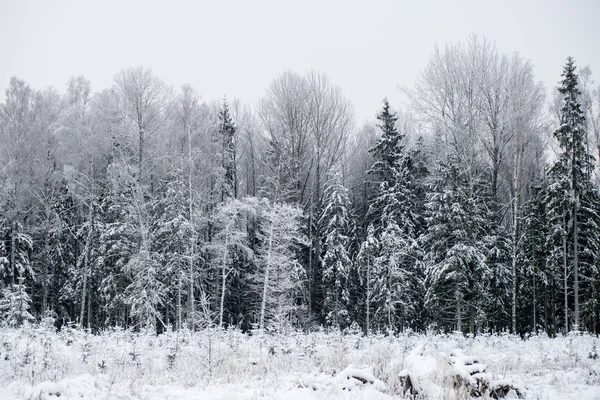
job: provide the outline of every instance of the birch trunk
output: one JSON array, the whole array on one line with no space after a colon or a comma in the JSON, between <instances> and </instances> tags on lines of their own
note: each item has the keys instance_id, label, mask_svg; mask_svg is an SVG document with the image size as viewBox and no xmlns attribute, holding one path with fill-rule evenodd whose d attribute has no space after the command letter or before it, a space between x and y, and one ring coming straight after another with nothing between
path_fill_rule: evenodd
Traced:
<instances>
[{"instance_id":1,"label":"birch trunk","mask_svg":"<svg viewBox=\"0 0 600 400\"><path fill-rule=\"evenodd\" d=\"M261 332L264 328L264 324L266 305L267 300L268 288L269 276L271 261L272 250L273 236L274 220L273 215L270 222L268 245L267 257L264 275L263 293L261 307L260 321L259 325Z\"/></svg>"},{"instance_id":2,"label":"birch trunk","mask_svg":"<svg viewBox=\"0 0 600 400\"><path fill-rule=\"evenodd\" d=\"M219 324L219 328L221 328L223 324L224 305L225 295L227 272L227 255L228 251L227 249L228 241L228 237L226 234L225 241L224 252L222 262L222 274L221 297L220 301Z\"/></svg>"}]
</instances>

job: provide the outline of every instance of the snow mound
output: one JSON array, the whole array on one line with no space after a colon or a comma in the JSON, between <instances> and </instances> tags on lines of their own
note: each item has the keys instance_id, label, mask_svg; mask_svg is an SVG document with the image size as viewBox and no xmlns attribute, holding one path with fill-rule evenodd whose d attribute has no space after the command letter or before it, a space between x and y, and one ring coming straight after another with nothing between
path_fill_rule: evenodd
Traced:
<instances>
[{"instance_id":1,"label":"snow mound","mask_svg":"<svg viewBox=\"0 0 600 400\"><path fill-rule=\"evenodd\" d=\"M387 387L385 383L374 376L370 368L366 368L362 369L356 368L352 365L349 366L334 376L323 374L316 376L304 376L299 383L299 387L308 387L315 391L323 391L332 392L340 390L346 391L365 390L374 390L380 392L386 391Z\"/></svg>"},{"instance_id":2,"label":"snow mound","mask_svg":"<svg viewBox=\"0 0 600 400\"><path fill-rule=\"evenodd\" d=\"M507 381L492 381L491 377L486 371L486 366L478 361L478 357L464 355L461 349L454 349L449 356L425 354L425 345L421 344L411 351L405 360L406 366L399 374L402 395L419 396L426 398L437 398L449 392L466 395L475 398L522 398L522 391Z\"/></svg>"},{"instance_id":3,"label":"snow mound","mask_svg":"<svg viewBox=\"0 0 600 400\"><path fill-rule=\"evenodd\" d=\"M33 386L24 385L18 382L13 383L8 386L5 393L0 396L5 399L10 398L35 399L43 400L48 399L84 399L105 398L110 391L109 385L106 378L101 376L95 377L89 374L85 374L74 377L63 379L56 382L45 381Z\"/></svg>"}]
</instances>

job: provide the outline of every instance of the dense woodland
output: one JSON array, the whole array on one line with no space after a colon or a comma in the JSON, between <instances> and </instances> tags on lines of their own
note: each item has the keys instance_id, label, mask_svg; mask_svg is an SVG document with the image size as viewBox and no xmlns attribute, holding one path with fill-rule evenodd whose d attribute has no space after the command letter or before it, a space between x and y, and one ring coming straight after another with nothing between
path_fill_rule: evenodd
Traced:
<instances>
[{"instance_id":1,"label":"dense woodland","mask_svg":"<svg viewBox=\"0 0 600 400\"><path fill-rule=\"evenodd\" d=\"M473 36L464 42L435 49L413 88L401 88L410 102L402 111L385 101L373 105L374 122L356 123L351 102L325 74L313 71L301 74L287 70L273 80L255 106L234 100L203 101L201 91L186 85L175 91L146 67L125 68L116 74L112 88L93 93L91 83L80 75L69 80L65 94L51 88L36 90L16 77L11 79L0 114L0 322L15 327L27 321L55 318L57 326L70 323L96 331L111 327L155 330L236 326L242 329L332 329L395 332L407 329L476 332L563 332L580 329L598 333L600 326L600 208L598 166L600 155L600 87L595 87L589 67L577 67L571 58L556 67L556 88L547 88L535 78L532 64L517 54L503 55L489 41Z\"/></svg>"}]
</instances>

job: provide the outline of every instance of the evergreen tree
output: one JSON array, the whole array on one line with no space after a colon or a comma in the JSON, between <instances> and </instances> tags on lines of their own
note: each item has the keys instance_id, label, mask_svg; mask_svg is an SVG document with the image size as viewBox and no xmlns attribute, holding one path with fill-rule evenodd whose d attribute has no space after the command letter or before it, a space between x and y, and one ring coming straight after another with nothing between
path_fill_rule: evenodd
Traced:
<instances>
[{"instance_id":1,"label":"evergreen tree","mask_svg":"<svg viewBox=\"0 0 600 400\"><path fill-rule=\"evenodd\" d=\"M157 255L157 260L160 266L159 271L160 280L166 284L166 289L169 299L175 299L175 320L177 329L181 329L183 321L183 303L190 286L189 281L193 275L188 271L190 263L190 254L189 250L194 236L194 228L189 220L188 199L184 184L182 171L174 168L167 176L163 192L153 204L152 249ZM168 324L170 313L167 306L165 319ZM191 260L193 266L196 260Z\"/></svg>"},{"instance_id":2,"label":"evergreen tree","mask_svg":"<svg viewBox=\"0 0 600 400\"><path fill-rule=\"evenodd\" d=\"M0 300L0 324L12 327L19 327L25 322L32 322L34 319L30 312L31 303L31 299L27 291L25 283L25 277L21 274L18 278L18 283L10 285L2 290Z\"/></svg>"},{"instance_id":3,"label":"evergreen tree","mask_svg":"<svg viewBox=\"0 0 600 400\"><path fill-rule=\"evenodd\" d=\"M216 189L220 191L220 201L223 202L230 198L237 198L236 154L236 137L237 128L231 116L227 100L223 99L222 106L217 115L217 122L216 141L219 154L219 165L222 171L217 181L218 183Z\"/></svg>"},{"instance_id":4,"label":"evergreen tree","mask_svg":"<svg viewBox=\"0 0 600 400\"><path fill-rule=\"evenodd\" d=\"M489 180L479 179L476 192L481 193L475 200L476 209L481 210L481 217L485 224L486 228L481 237L482 251L485 257L485 266L482 277L481 318L486 322L484 327L496 332L510 325L511 286L512 282L511 272L509 268L511 264L511 239L502 222L499 207L489 188Z\"/></svg>"},{"instance_id":5,"label":"evergreen tree","mask_svg":"<svg viewBox=\"0 0 600 400\"><path fill-rule=\"evenodd\" d=\"M396 123L398 118L395 112L393 112L386 97L383 101L383 109L377 114L378 126L382 134L377 142L369 151L372 155L375 161L368 173L372 180L371 183L380 188L378 192L372 200L368 211L369 221L374 225L376 233L380 233L384 226L381 221L387 201L386 197L395 193L389 189L395 187L397 177L404 178L403 174L405 169L408 165L409 160L406 154L403 141L404 135L397 130Z\"/></svg>"},{"instance_id":6,"label":"evergreen tree","mask_svg":"<svg viewBox=\"0 0 600 400\"><path fill-rule=\"evenodd\" d=\"M518 331L530 331L535 332L543 328L550 336L555 330L553 319L552 305L549 304L552 294L560 289L554 285L555 277L547 268L548 251L546 245L546 239L549 235L546 213L544 182L531 184L531 198L524 206L523 235L523 241L520 254L520 264L524 266L520 274L522 278L519 289L520 297L518 301L518 320L521 325Z\"/></svg>"},{"instance_id":7,"label":"evergreen tree","mask_svg":"<svg viewBox=\"0 0 600 400\"><path fill-rule=\"evenodd\" d=\"M105 217L100 238L100 252L103 256L98 259L100 269L103 277L100 286L106 312L115 318L116 322L127 324L132 323L137 327L155 328L156 320L159 316L159 307L162 303L165 290L157 271L157 254L151 250L150 219L143 200L140 187L132 172L133 167L119 163L110 165L108 173L110 184L102 205ZM132 319L126 318L126 310Z\"/></svg>"},{"instance_id":8,"label":"evergreen tree","mask_svg":"<svg viewBox=\"0 0 600 400\"><path fill-rule=\"evenodd\" d=\"M585 117L579 99L581 93L573 59L569 56L563 71L563 79L558 90L563 96L563 102L560 114L560 126L554 134L562 151L551 169L551 175L558 186L562 188L559 192L567 195L568 206L554 198L554 203L562 203L563 207L553 209L559 220L562 215L563 238L568 238L568 248L563 241L565 280L568 275L567 264L572 264L573 282L573 327L578 330L581 324L580 313L580 303L583 295L584 303L587 303L588 296L587 289L596 292L596 284L598 277L598 267L595 265L599 255L600 238L598 233L600 201L591 181L591 172L593 168L593 157L589 154L585 124ZM597 300L593 300L585 309L591 311L589 321L596 329ZM568 311L568 304L565 304L565 315ZM565 324L568 325L568 320L565 316Z\"/></svg>"},{"instance_id":9,"label":"evergreen tree","mask_svg":"<svg viewBox=\"0 0 600 400\"><path fill-rule=\"evenodd\" d=\"M442 173L429 196L427 211L428 232L422 238L425 251L424 260L426 267L426 307L433 320L440 328L463 331L463 318L467 316L470 331L475 333L475 325L482 294L483 274L485 270L485 257L480 241L483 219L459 174L454 162L451 158L446 164L442 165Z\"/></svg>"},{"instance_id":10,"label":"evergreen tree","mask_svg":"<svg viewBox=\"0 0 600 400\"><path fill-rule=\"evenodd\" d=\"M396 331L403 327L415 326L418 300L421 293L421 281L417 275L416 252L416 241L405 234L395 221L391 220L385 226L384 230L379 237L379 252L374 264L374 277L372 299L375 310L374 317L375 324L381 328L385 327L388 331Z\"/></svg>"},{"instance_id":11,"label":"evergreen tree","mask_svg":"<svg viewBox=\"0 0 600 400\"><path fill-rule=\"evenodd\" d=\"M65 181L61 181L55 193L50 198L47 204L40 211L40 218L43 222L37 230L34 240L38 245L34 250L32 258L36 267L38 277L34 286L34 293L37 292L38 302L41 306L40 312L52 311L59 319L69 319L68 308L73 304L68 296L63 296L65 287L71 278L69 268L75 265L78 251L76 237L72 228L77 225L77 211L73 197L69 191Z\"/></svg>"},{"instance_id":12,"label":"evergreen tree","mask_svg":"<svg viewBox=\"0 0 600 400\"><path fill-rule=\"evenodd\" d=\"M322 261L323 273L323 281L325 293L323 310L328 324L342 329L350 325L349 306L349 275L352 264L349 254L349 218L348 211L351 206L347 193L347 189L343 186L340 175L336 173L329 181L325 190L325 205L319 225L323 227L322 235L323 241L322 247L323 251Z\"/></svg>"},{"instance_id":13,"label":"evergreen tree","mask_svg":"<svg viewBox=\"0 0 600 400\"><path fill-rule=\"evenodd\" d=\"M544 198L548 232L545 244L548 251L546 262L546 269L552 277L556 287L561 289L562 297L562 307L557 308L562 312L562 321L556 321L556 327L568 332L569 326L569 301L570 285L569 278L570 274L568 262L570 257L569 242L569 185L563 163L557 163L549 170L547 187L544 194Z\"/></svg>"},{"instance_id":14,"label":"evergreen tree","mask_svg":"<svg viewBox=\"0 0 600 400\"><path fill-rule=\"evenodd\" d=\"M417 261L420 257L418 244L416 240L416 227L419 223L416 206L417 202L414 185L412 181L411 158L406 148L405 135L399 132L396 126L397 113L391 112L389 102L385 98L383 108L377 116L382 135L373 148L369 150L373 155L375 161L368 174L379 182L379 188L369 207L368 214L379 244L379 253L374 264L374 281L372 297L376 320L379 326L394 330L415 322L419 299L422 295L422 281Z\"/></svg>"}]
</instances>

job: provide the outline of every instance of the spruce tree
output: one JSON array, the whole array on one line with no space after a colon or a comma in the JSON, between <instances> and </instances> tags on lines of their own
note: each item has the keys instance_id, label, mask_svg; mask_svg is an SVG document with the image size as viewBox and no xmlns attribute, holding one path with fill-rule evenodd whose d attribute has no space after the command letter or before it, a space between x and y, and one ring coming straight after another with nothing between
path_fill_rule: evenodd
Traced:
<instances>
[{"instance_id":1,"label":"spruce tree","mask_svg":"<svg viewBox=\"0 0 600 400\"><path fill-rule=\"evenodd\" d=\"M350 324L348 308L349 304L349 293L348 282L350 270L352 264L349 255L349 217L348 213L351 206L348 198L347 189L342 185L340 174L335 174L327 183L325 191L325 205L319 225L323 227L322 237L323 241L322 248L323 252L322 256L323 280L325 295L323 309L327 323L332 326L343 329Z\"/></svg>"},{"instance_id":2,"label":"spruce tree","mask_svg":"<svg viewBox=\"0 0 600 400\"><path fill-rule=\"evenodd\" d=\"M560 83L559 91L563 96L563 102L560 114L560 125L554 134L562 151L552 168L551 173L554 179L563 189L568 191L568 206L558 211L562 216L565 233L569 240L569 253L568 262L572 265L573 281L573 329L579 329L581 323L580 316L580 303L584 293L584 303L587 299L585 291L591 285L588 283L597 281L598 272L595 260L597 261L599 244L598 226L600 226L598 215L600 202L591 182L591 172L593 168L593 158L588 150L585 117L579 99L581 95L575 64L573 58L569 57L563 70L563 79ZM595 302L591 302L592 309L597 308Z\"/></svg>"},{"instance_id":3,"label":"spruce tree","mask_svg":"<svg viewBox=\"0 0 600 400\"><path fill-rule=\"evenodd\" d=\"M524 207L523 236L521 250L519 255L520 263L523 267L520 275L522 277L519 289L518 310L518 320L521 325L518 330L536 332L542 327L548 334L552 334L553 330L550 321L551 308L549 304L549 292L557 290L553 284L555 278L547 268L548 251L546 245L546 239L548 235L548 225L546 216L545 193L545 187L543 182L535 182L531 187L531 197Z\"/></svg>"},{"instance_id":4,"label":"spruce tree","mask_svg":"<svg viewBox=\"0 0 600 400\"><path fill-rule=\"evenodd\" d=\"M217 124L215 138L219 155L219 166L222 170L218 182L217 188L219 191L220 201L223 202L230 198L237 198L236 154L236 145L235 145L237 129L230 112L227 101L224 97L222 106L217 115Z\"/></svg>"},{"instance_id":5,"label":"spruce tree","mask_svg":"<svg viewBox=\"0 0 600 400\"><path fill-rule=\"evenodd\" d=\"M383 99L383 109L377 114L378 126L382 133L378 141L369 151L372 155L375 161L370 169L367 173L373 185L378 189L374 199L372 199L368 212L368 219L374 226L377 233L381 232L383 227L381 220L387 201L385 197L390 195L390 188L394 187L398 176L408 164L408 158L406 154L403 142L404 135L397 130L396 123L398 118L396 113L392 111L387 98Z\"/></svg>"},{"instance_id":6,"label":"spruce tree","mask_svg":"<svg viewBox=\"0 0 600 400\"><path fill-rule=\"evenodd\" d=\"M416 226L420 223L416 210L417 201L411 174L411 159L406 147L405 135L396 128L397 115L390 110L389 102L384 98L382 111L377 116L382 135L373 148L369 150L373 155L375 162L368 173L378 185L378 190L369 207L368 215L379 244L379 250L373 269L372 303L376 322L379 326L394 330L413 323L416 319L417 304L422 296L422 278L417 261L420 257L418 244L416 240Z\"/></svg>"},{"instance_id":7,"label":"spruce tree","mask_svg":"<svg viewBox=\"0 0 600 400\"><path fill-rule=\"evenodd\" d=\"M153 204L153 218L151 238L153 251L157 254L157 260L160 266L159 272L160 278L166 285L168 297L175 300L175 320L177 329L181 329L184 316L183 303L189 295L190 279L191 275L188 270L190 263L190 254L189 250L194 236L194 228L189 220L188 199L183 180L183 172L178 169L173 169L168 173L164 189L158 198ZM165 320L168 321L170 317L168 308L165 312L166 316ZM196 260L191 260L193 266ZM192 317L188 315L188 319Z\"/></svg>"},{"instance_id":8,"label":"spruce tree","mask_svg":"<svg viewBox=\"0 0 600 400\"><path fill-rule=\"evenodd\" d=\"M442 164L440 176L428 196L427 217L428 231L422 238L426 271L426 306L432 321L441 328L462 331L464 317L468 317L469 329L474 334L476 329L475 324L481 301L485 263L485 255L480 238L483 230L482 212L469 194L454 160L450 158L446 163Z\"/></svg>"}]
</instances>

